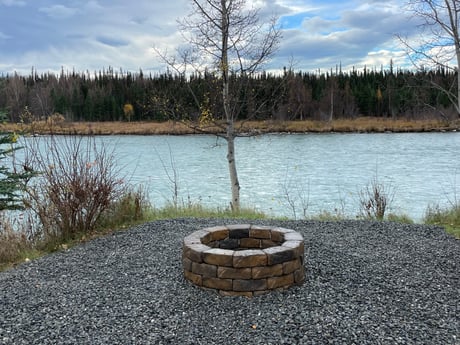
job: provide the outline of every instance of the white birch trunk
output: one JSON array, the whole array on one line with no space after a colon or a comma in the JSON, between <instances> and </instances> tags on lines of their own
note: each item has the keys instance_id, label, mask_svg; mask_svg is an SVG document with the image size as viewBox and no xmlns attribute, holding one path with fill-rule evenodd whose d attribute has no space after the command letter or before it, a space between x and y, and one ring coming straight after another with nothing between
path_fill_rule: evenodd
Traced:
<instances>
[{"instance_id":1,"label":"white birch trunk","mask_svg":"<svg viewBox=\"0 0 460 345\"><path fill-rule=\"evenodd\" d=\"M458 40L456 40L455 48L456 48L457 68L457 93L456 104L454 104L457 112L457 116L460 117L460 41Z\"/></svg>"},{"instance_id":2,"label":"white birch trunk","mask_svg":"<svg viewBox=\"0 0 460 345\"><path fill-rule=\"evenodd\" d=\"M222 89L223 106L227 124L226 138L227 142L227 159L230 178L232 199L230 203L232 210L236 212L240 210L240 188L237 171L235 156L235 142L234 119L230 109L229 98L229 74L228 51L229 28L228 15L227 0L221 0L221 10L222 16L221 20L222 44L221 69L223 82Z\"/></svg>"},{"instance_id":3,"label":"white birch trunk","mask_svg":"<svg viewBox=\"0 0 460 345\"><path fill-rule=\"evenodd\" d=\"M235 138L233 133L227 133L227 158L231 185L231 189L232 197L231 206L232 210L236 212L240 210L240 188L237 171L235 156ZM233 128L231 130L227 132L233 132Z\"/></svg>"}]
</instances>

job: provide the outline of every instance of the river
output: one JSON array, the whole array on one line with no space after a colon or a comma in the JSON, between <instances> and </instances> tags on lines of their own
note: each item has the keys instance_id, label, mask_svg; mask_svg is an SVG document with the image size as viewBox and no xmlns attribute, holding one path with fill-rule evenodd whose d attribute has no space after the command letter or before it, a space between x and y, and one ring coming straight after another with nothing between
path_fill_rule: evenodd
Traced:
<instances>
[{"instance_id":1,"label":"river","mask_svg":"<svg viewBox=\"0 0 460 345\"><path fill-rule=\"evenodd\" d=\"M241 191L241 201L243 206L254 208L270 215L301 218L305 216L313 216L325 211L353 217L360 213L360 193L375 179L383 186L392 198L388 212L406 215L419 222L424 216L428 206L439 205L443 207L456 202L460 186L458 153L460 146L460 133L450 132L446 133L422 133L340 134L274 134L236 139L236 155ZM210 135L168 136L129 136L101 136L96 139L103 142L109 150L113 149L118 164L126 181L134 185L142 185L154 206L161 207L174 198L174 184L178 187L177 197L182 203L199 202L207 206L228 207L230 199L230 186L226 156L226 141Z\"/></svg>"}]
</instances>

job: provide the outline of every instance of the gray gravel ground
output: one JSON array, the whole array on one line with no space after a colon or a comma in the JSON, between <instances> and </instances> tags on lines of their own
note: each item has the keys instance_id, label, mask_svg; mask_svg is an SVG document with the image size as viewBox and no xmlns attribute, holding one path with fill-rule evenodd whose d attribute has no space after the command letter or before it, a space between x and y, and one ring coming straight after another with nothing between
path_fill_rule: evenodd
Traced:
<instances>
[{"instance_id":1,"label":"gray gravel ground","mask_svg":"<svg viewBox=\"0 0 460 345\"><path fill-rule=\"evenodd\" d=\"M202 227L226 223L245 222L207 219L182 219L152 222L90 242L72 249L47 256L0 274L0 344L276 344L460 344L460 242L436 227L360 221L328 222L304 221L259 221L254 223L276 225L294 229L304 235L307 281L303 286L250 299L239 297L221 297L213 292L198 289L183 279L181 268L181 242L184 236Z\"/></svg>"}]
</instances>

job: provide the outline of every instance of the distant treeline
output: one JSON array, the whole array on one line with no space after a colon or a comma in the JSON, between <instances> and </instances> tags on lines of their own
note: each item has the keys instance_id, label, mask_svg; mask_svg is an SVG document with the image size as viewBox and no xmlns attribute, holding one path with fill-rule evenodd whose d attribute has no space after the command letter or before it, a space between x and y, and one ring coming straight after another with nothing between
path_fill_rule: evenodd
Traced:
<instances>
[{"instance_id":1,"label":"distant treeline","mask_svg":"<svg viewBox=\"0 0 460 345\"><path fill-rule=\"evenodd\" d=\"M210 72L186 77L170 73L146 75L141 71L133 73L110 69L97 72L69 72L38 74L34 71L26 77L16 74L0 76L0 114L4 121L18 122L45 119L56 112L69 121L138 121L153 120L158 121L205 117L220 118L222 109L218 78ZM418 72L396 69L367 69L344 72L338 69L315 73L297 72L285 69L280 75L261 72L255 77L244 80L233 75L235 88L233 94L237 98L232 102L239 112L241 119L278 120L325 120L341 118L355 118L361 116L402 117L413 119L440 117L451 119L458 116L445 93L432 85L436 84L450 90L456 83L456 73L442 69Z\"/></svg>"}]
</instances>

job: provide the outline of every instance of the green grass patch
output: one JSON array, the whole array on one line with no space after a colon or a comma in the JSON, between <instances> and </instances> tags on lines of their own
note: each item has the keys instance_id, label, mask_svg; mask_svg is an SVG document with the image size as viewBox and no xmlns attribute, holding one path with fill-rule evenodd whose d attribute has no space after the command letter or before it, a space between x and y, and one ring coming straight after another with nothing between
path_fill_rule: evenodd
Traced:
<instances>
[{"instance_id":1,"label":"green grass patch","mask_svg":"<svg viewBox=\"0 0 460 345\"><path fill-rule=\"evenodd\" d=\"M399 223L410 224L414 224L414 222L408 215L404 214L400 214L390 213L386 218L387 221L395 222Z\"/></svg>"},{"instance_id":2,"label":"green grass patch","mask_svg":"<svg viewBox=\"0 0 460 345\"><path fill-rule=\"evenodd\" d=\"M157 220L184 218L210 218L233 219L244 219L253 220L274 218L252 208L243 208L239 211L235 212L228 208L210 208L198 203L191 203L178 206L171 203L161 208L152 207L148 202L146 196L138 191L128 193L121 198L100 218L94 231L90 233L81 233L70 239L65 239L58 237L39 242L33 244L26 241L24 235L7 232L0 233L0 271L11 268L19 264L59 250L65 250L79 244L115 231L120 231L145 222ZM443 226L447 232L460 239L460 207L442 210L437 207L429 208L423 223ZM340 212L332 212L324 211L310 218L311 220L324 221L339 221L350 219ZM406 215L398 215L390 214L384 219L390 221L410 224L414 222Z\"/></svg>"},{"instance_id":3,"label":"green grass patch","mask_svg":"<svg viewBox=\"0 0 460 345\"><path fill-rule=\"evenodd\" d=\"M425 216L424 221L427 224L437 225L445 228L446 232L451 234L460 240L460 205L456 205L450 208L442 209L438 206L428 208Z\"/></svg>"},{"instance_id":4,"label":"green grass patch","mask_svg":"<svg viewBox=\"0 0 460 345\"><path fill-rule=\"evenodd\" d=\"M237 212L224 208L207 208L200 204L190 204L179 206L169 204L162 208L154 208L148 202L144 194L140 191L127 193L111 206L99 219L95 228L92 232L76 233L70 239L61 236L51 237L33 243L26 240L25 236L19 233L9 232L0 233L0 271L11 268L17 265L56 251L65 250L90 240L113 232L127 229L135 225L155 220L183 218L217 218L240 219L265 219L267 215L250 208L243 208Z\"/></svg>"},{"instance_id":5,"label":"green grass patch","mask_svg":"<svg viewBox=\"0 0 460 345\"><path fill-rule=\"evenodd\" d=\"M228 208L210 208L194 202L193 204L181 205L168 204L162 208L151 208L149 218L151 220L183 218L220 218L243 219L266 219L268 216L261 212L251 208L242 208L236 212Z\"/></svg>"},{"instance_id":6,"label":"green grass patch","mask_svg":"<svg viewBox=\"0 0 460 345\"><path fill-rule=\"evenodd\" d=\"M343 213L336 210L334 212L326 211L328 210L324 210L319 213L319 214L311 216L310 219L316 221L341 221L347 219L347 218Z\"/></svg>"}]
</instances>

